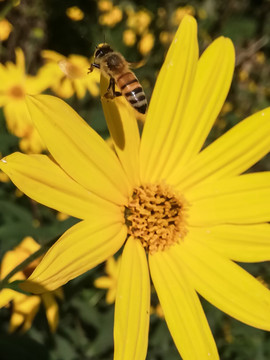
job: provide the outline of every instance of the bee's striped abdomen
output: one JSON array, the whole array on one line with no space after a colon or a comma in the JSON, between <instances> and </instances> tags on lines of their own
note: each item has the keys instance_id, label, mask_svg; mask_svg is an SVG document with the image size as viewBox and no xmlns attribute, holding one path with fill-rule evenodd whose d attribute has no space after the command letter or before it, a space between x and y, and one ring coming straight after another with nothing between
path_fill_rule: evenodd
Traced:
<instances>
[{"instance_id":1,"label":"bee's striped abdomen","mask_svg":"<svg viewBox=\"0 0 270 360\"><path fill-rule=\"evenodd\" d=\"M116 80L117 85L120 89L123 96L124 95L129 103L139 112L143 114L145 114L145 113L147 109L147 102L145 94L138 80L133 73L129 71L119 76Z\"/></svg>"}]
</instances>

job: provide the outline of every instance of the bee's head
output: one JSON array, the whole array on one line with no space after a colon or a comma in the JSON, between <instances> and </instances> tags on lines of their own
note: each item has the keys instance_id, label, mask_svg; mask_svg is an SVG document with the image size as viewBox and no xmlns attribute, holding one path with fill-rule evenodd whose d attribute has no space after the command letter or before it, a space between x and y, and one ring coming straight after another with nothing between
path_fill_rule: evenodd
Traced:
<instances>
[{"instance_id":1,"label":"bee's head","mask_svg":"<svg viewBox=\"0 0 270 360\"><path fill-rule=\"evenodd\" d=\"M103 57L107 54L114 51L113 50L107 43L103 43L99 45L96 48L94 55L95 60L98 59L102 58Z\"/></svg>"}]
</instances>

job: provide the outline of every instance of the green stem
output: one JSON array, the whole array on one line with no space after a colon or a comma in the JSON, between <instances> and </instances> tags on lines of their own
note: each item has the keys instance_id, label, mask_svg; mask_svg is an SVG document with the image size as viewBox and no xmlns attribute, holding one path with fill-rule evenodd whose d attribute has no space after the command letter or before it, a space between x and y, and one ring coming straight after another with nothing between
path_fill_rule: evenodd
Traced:
<instances>
[{"instance_id":1,"label":"green stem","mask_svg":"<svg viewBox=\"0 0 270 360\"><path fill-rule=\"evenodd\" d=\"M8 282L10 278L11 278L18 272L22 270L28 266L28 265L47 251L55 242L59 237L56 237L44 245L38 250L32 254L22 262L18 265L11 271L10 271L0 283L0 289L2 289L6 287L8 287L9 282Z\"/></svg>"}]
</instances>

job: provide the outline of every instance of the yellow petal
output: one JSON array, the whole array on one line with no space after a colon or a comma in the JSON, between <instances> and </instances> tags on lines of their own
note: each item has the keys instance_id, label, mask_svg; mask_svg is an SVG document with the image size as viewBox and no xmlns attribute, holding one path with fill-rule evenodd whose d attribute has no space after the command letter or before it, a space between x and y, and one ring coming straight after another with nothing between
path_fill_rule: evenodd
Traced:
<instances>
[{"instance_id":1,"label":"yellow petal","mask_svg":"<svg viewBox=\"0 0 270 360\"><path fill-rule=\"evenodd\" d=\"M22 314L13 312L11 315L9 328L9 332L11 333L15 331L16 329L22 325L25 319L25 318Z\"/></svg>"},{"instance_id":2,"label":"yellow petal","mask_svg":"<svg viewBox=\"0 0 270 360\"><path fill-rule=\"evenodd\" d=\"M224 103L230 87L234 69L235 52L231 39L220 37L211 44L202 55L198 63L197 70L192 89L179 131L175 135L174 146L162 172L164 178L168 178L173 177L175 172L178 174L183 166L189 162L200 150L204 143Z\"/></svg>"},{"instance_id":3,"label":"yellow petal","mask_svg":"<svg viewBox=\"0 0 270 360\"><path fill-rule=\"evenodd\" d=\"M14 301L13 306L13 310L10 322L10 326L9 331L11 332L13 331L19 326L23 323L23 327L21 329L22 332L26 332L31 326L34 318L39 308L41 300L39 296L29 296L23 295L23 297L21 297L19 301Z\"/></svg>"},{"instance_id":4,"label":"yellow petal","mask_svg":"<svg viewBox=\"0 0 270 360\"><path fill-rule=\"evenodd\" d=\"M270 330L270 291L244 270L233 262L223 257L203 244L186 238L177 251L176 255L183 264L188 272L188 277L197 291L208 301L221 310L233 317L251 326L266 330Z\"/></svg>"},{"instance_id":5,"label":"yellow petal","mask_svg":"<svg viewBox=\"0 0 270 360\"><path fill-rule=\"evenodd\" d=\"M198 155L194 159L191 164L184 169L175 174L171 183L177 185L179 189L183 190L196 184L202 182L209 182L220 178L232 176L240 174L249 168L269 152L270 146L270 108L267 108L249 117L238 124L210 145Z\"/></svg>"},{"instance_id":6,"label":"yellow petal","mask_svg":"<svg viewBox=\"0 0 270 360\"><path fill-rule=\"evenodd\" d=\"M218 252L225 257L240 262L253 262L270 261L270 224L246 225L233 225L227 224L225 225L211 226L207 227L189 228L189 237L195 241L199 241Z\"/></svg>"},{"instance_id":7,"label":"yellow petal","mask_svg":"<svg viewBox=\"0 0 270 360\"><path fill-rule=\"evenodd\" d=\"M151 100L143 132L140 155L142 182L157 181L156 173L161 171L168 160L168 155L171 151L171 145L175 135L181 125L181 121L191 89L195 74L198 56L197 31L196 21L191 16L186 16L181 23L166 57L166 59L159 74Z\"/></svg>"},{"instance_id":8,"label":"yellow petal","mask_svg":"<svg viewBox=\"0 0 270 360\"><path fill-rule=\"evenodd\" d=\"M67 173L79 183L89 190L106 199L119 204L125 204L128 196L131 189L124 172L117 158L101 137L70 107L63 101L55 97L44 95L40 95L35 97L29 97L27 102L31 116L49 150L55 159Z\"/></svg>"},{"instance_id":9,"label":"yellow petal","mask_svg":"<svg viewBox=\"0 0 270 360\"><path fill-rule=\"evenodd\" d=\"M190 225L199 226L222 224L230 223L233 224L247 224L267 222L270 221L270 172L262 172L260 173L253 173L244 175L211 183L207 183L190 190L185 194L186 198L191 205L189 209L189 216L188 221Z\"/></svg>"},{"instance_id":10,"label":"yellow petal","mask_svg":"<svg viewBox=\"0 0 270 360\"><path fill-rule=\"evenodd\" d=\"M48 292L41 295L42 300L45 307L46 315L51 332L55 332L58 325L59 319L59 312L58 305L52 293Z\"/></svg>"},{"instance_id":11,"label":"yellow petal","mask_svg":"<svg viewBox=\"0 0 270 360\"><path fill-rule=\"evenodd\" d=\"M24 290L36 293L40 293L56 289L70 280L80 275L94 267L105 260L119 250L125 240L127 231L125 226L121 223L112 218L105 219L100 216L93 216L93 220L83 221L75 225L65 232L62 236L49 250L45 255L40 264L25 283L20 285Z\"/></svg>"},{"instance_id":12,"label":"yellow petal","mask_svg":"<svg viewBox=\"0 0 270 360\"><path fill-rule=\"evenodd\" d=\"M94 286L98 288L104 289L108 289L112 286L113 282L112 278L106 276L102 276L98 278L94 281Z\"/></svg>"},{"instance_id":13,"label":"yellow petal","mask_svg":"<svg viewBox=\"0 0 270 360\"><path fill-rule=\"evenodd\" d=\"M145 252L140 242L130 237L125 246L122 257L117 289L115 309L114 341L115 345L114 360L127 360L125 359L140 360L145 359L147 350L150 309L150 283L148 267Z\"/></svg>"},{"instance_id":14,"label":"yellow petal","mask_svg":"<svg viewBox=\"0 0 270 360\"><path fill-rule=\"evenodd\" d=\"M101 99L104 113L106 120L115 149L130 183L136 186L139 184L139 152L140 136L134 110L123 97L116 97L113 101L107 99L102 95L105 93L108 86L108 80L103 76L101 76L101 92L102 96Z\"/></svg>"},{"instance_id":15,"label":"yellow petal","mask_svg":"<svg viewBox=\"0 0 270 360\"><path fill-rule=\"evenodd\" d=\"M149 256L149 261L151 276L163 310L168 327L180 354L184 360L194 359L198 360L209 359L219 359L215 343L210 329L198 297L188 280L185 274L185 270L179 259L175 254L176 248L180 249L179 245L171 246L170 251L158 252L153 255Z\"/></svg>"},{"instance_id":16,"label":"yellow petal","mask_svg":"<svg viewBox=\"0 0 270 360\"><path fill-rule=\"evenodd\" d=\"M21 48L17 48L15 49L16 57L16 64L17 66L21 71L23 74L25 71L25 59L24 54Z\"/></svg>"},{"instance_id":17,"label":"yellow petal","mask_svg":"<svg viewBox=\"0 0 270 360\"><path fill-rule=\"evenodd\" d=\"M79 98L77 99L81 99L85 96L86 92L86 88L85 84L80 80L82 79L75 79L73 85L74 83L74 87L77 97Z\"/></svg>"},{"instance_id":18,"label":"yellow petal","mask_svg":"<svg viewBox=\"0 0 270 360\"><path fill-rule=\"evenodd\" d=\"M6 104L4 108L4 113L8 128L11 133L19 137L23 137L27 135L33 128L34 126L29 115L26 104L23 100L19 100L15 101L13 100Z\"/></svg>"},{"instance_id":19,"label":"yellow petal","mask_svg":"<svg viewBox=\"0 0 270 360\"><path fill-rule=\"evenodd\" d=\"M9 289L5 288L0 291L0 308L4 307L8 305L10 301L12 301L15 296L16 298L16 291Z\"/></svg>"},{"instance_id":20,"label":"yellow petal","mask_svg":"<svg viewBox=\"0 0 270 360\"><path fill-rule=\"evenodd\" d=\"M1 160L0 167L10 178L18 188L28 196L45 205L72 216L83 219L91 219L94 212L99 212L99 214L110 213L119 213L119 208L115 205L95 195L84 188L71 178L57 165L45 155L26 155L19 153L15 153Z\"/></svg>"}]
</instances>

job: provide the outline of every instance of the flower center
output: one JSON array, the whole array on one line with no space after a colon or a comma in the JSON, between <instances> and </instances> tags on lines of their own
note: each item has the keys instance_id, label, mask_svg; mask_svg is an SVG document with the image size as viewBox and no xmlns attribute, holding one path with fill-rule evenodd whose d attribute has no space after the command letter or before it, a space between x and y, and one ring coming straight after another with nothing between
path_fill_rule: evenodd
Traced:
<instances>
[{"instance_id":1,"label":"flower center","mask_svg":"<svg viewBox=\"0 0 270 360\"><path fill-rule=\"evenodd\" d=\"M172 245L176 243L185 236L187 232L186 221L186 217L187 203L183 196L180 196L165 184L151 184L135 188L127 206L125 210L125 217L128 228L128 233L140 241L145 248L151 255L157 251L162 251L168 248Z\"/></svg>"},{"instance_id":2,"label":"flower center","mask_svg":"<svg viewBox=\"0 0 270 360\"><path fill-rule=\"evenodd\" d=\"M15 85L9 89L9 93L11 97L18 99L20 99L24 97L25 95L24 90L21 86L17 85Z\"/></svg>"},{"instance_id":3,"label":"flower center","mask_svg":"<svg viewBox=\"0 0 270 360\"><path fill-rule=\"evenodd\" d=\"M82 71L82 69L65 59L63 59L59 61L58 64L60 68L64 73L66 76L72 79L78 79L84 77L86 73Z\"/></svg>"}]
</instances>

